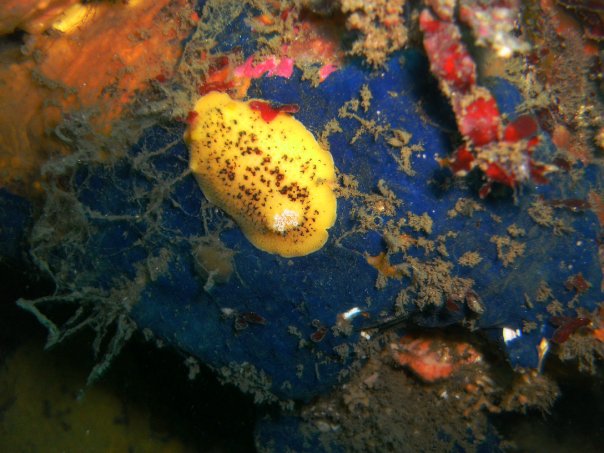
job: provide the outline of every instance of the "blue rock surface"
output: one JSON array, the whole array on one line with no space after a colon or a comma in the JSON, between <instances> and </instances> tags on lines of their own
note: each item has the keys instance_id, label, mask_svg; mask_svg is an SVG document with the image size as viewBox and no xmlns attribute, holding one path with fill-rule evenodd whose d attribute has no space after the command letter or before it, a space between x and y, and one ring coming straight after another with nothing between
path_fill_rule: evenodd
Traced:
<instances>
[{"instance_id":1,"label":"blue rock surface","mask_svg":"<svg viewBox=\"0 0 604 453\"><path fill-rule=\"evenodd\" d=\"M97 288L106 297L126 287L135 288L135 300L124 304L139 328L148 329L164 341L183 350L217 370L222 377L254 393L259 401L282 399L307 400L330 389L353 359L361 327L387 321L403 312L408 324L435 327L472 319L475 327L500 333L502 327L520 329L524 320L538 323L534 333L508 345L514 365L537 366L536 341L551 334L547 302L557 300L564 306L576 294L563 286L568 278L580 273L592 286L578 297L577 306L592 310L600 297L600 273L597 256L598 221L593 213L550 207L559 225L537 223L529 208L551 200L585 198L590 188L599 187L599 172L594 168L581 169L581 179L560 171L547 186L526 186L514 197L508 194L484 201L477 198L475 189L454 181L435 159L451 150L451 115L428 72L427 62L420 52L408 51L393 57L385 69L375 73L354 63L333 74L316 89L300 79L298 71L291 79L262 78L252 87L251 96L301 106L296 117L318 136L330 119L337 118L343 131L328 136L337 171L355 178L359 190L344 190L338 201L338 217L325 247L309 256L287 259L256 250L224 214L206 203L192 175L187 173L188 152L181 138L185 128L177 123L149 128L129 154L109 165L96 162L81 164L70 182L82 235L54 244L43 257L64 292L77 287ZM384 234L399 219L407 219L394 229L414 242L404 253L394 250L388 258L402 269L376 287L379 271L366 260L387 250ZM195 260L198 247L217 253L224 262L232 260L234 271L227 282L210 282ZM396 159L398 151L386 142L394 128L411 133L410 145L421 144L424 149L411 155L412 176L402 171ZM365 84L374 96L367 111L359 109L355 117L337 117L342 104L357 97ZM491 87L503 107L511 110L520 98L510 83L498 80ZM471 310L464 294L453 294L457 279L470 279L481 310ZM352 320L352 328L335 328L340 315L356 306L365 314ZM357 136L362 118L385 128L376 138L370 130ZM458 258L473 250L482 258L474 267L459 265ZM430 216L432 229L410 225L409 214ZM535 301L544 282L551 290L550 300L542 304ZM474 212L453 212L460 199L473 202ZM517 241L524 250L508 263L504 257ZM391 203L393 210L389 215L379 213L379 203ZM512 225L525 230L521 237L509 234ZM402 291L407 297L406 306L396 302ZM453 310L447 300L458 296ZM541 154L553 154L547 143ZM500 251L494 238L503 241Z\"/></svg>"}]
</instances>

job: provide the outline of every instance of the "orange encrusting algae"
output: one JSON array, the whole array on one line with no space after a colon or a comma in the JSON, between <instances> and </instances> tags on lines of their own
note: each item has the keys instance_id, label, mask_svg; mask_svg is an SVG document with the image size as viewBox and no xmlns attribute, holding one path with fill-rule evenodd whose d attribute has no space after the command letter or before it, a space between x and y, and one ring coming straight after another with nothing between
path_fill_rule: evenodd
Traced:
<instances>
[{"instance_id":1,"label":"orange encrusting algae","mask_svg":"<svg viewBox=\"0 0 604 453\"><path fill-rule=\"evenodd\" d=\"M481 354L469 343L436 337L425 337L410 335L405 335L396 343L391 344L392 356L396 363L409 368L424 381L430 383L449 377L461 368L468 365L480 362L482 358Z\"/></svg>"},{"instance_id":2,"label":"orange encrusting algae","mask_svg":"<svg viewBox=\"0 0 604 453\"><path fill-rule=\"evenodd\" d=\"M24 46L5 46L0 52L0 97L3 101L3 107L0 111L0 187L8 187L21 193L32 194L39 185L39 169L50 156L70 153L71 131L56 127L64 120L77 126L91 134L107 134L137 92L147 87L148 82L175 65L182 52L182 41L193 25L186 20L164 20L170 13L170 9L187 7L185 0L175 2L143 0L124 2L103 2L83 3L66 1L38 2L26 2L31 8L26 12L20 2L10 2L2 8L8 13L4 21L0 20L1 33L10 33L16 28L29 32Z\"/></svg>"}]
</instances>

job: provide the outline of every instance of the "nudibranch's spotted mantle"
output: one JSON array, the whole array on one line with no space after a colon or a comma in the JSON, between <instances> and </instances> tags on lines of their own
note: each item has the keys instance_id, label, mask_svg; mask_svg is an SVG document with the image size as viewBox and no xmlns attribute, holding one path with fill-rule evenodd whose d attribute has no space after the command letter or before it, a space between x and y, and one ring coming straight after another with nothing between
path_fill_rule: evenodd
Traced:
<instances>
[{"instance_id":1,"label":"nudibranch's spotted mantle","mask_svg":"<svg viewBox=\"0 0 604 453\"><path fill-rule=\"evenodd\" d=\"M335 183L335 170L331 154L320 147L310 132L299 122L278 108L269 121L256 106L260 101L243 102L234 100L224 93L212 92L199 99L185 136L190 149L190 166L206 198L221 208L234 218L248 239L259 249L286 257L302 256L320 249L328 238L327 229L334 224L336 216L336 198L332 190Z\"/></svg>"}]
</instances>

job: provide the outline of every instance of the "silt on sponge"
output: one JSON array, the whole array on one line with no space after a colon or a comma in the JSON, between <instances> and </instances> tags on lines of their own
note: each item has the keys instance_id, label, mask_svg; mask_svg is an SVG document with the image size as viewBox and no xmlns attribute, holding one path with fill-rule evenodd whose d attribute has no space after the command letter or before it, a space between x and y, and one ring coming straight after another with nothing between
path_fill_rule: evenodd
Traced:
<instances>
[{"instance_id":1,"label":"silt on sponge","mask_svg":"<svg viewBox=\"0 0 604 453\"><path fill-rule=\"evenodd\" d=\"M303 256L319 250L328 239L327 229L335 223L337 202L333 189L335 182L335 172L333 158L329 152L321 148L313 136L299 121L284 113L279 113L270 122L263 119L260 112L252 109L250 103L233 100L225 93L211 92L198 100L194 108L196 116L184 135L190 151L190 166L206 198L233 217L251 243L261 250L287 257Z\"/></svg>"}]
</instances>

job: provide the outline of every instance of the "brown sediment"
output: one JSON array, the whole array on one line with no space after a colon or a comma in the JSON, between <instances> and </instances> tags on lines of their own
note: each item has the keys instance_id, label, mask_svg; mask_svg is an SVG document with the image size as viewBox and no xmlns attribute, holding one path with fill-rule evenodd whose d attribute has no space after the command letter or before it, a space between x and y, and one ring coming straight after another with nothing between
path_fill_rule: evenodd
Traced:
<instances>
[{"instance_id":1,"label":"brown sediment","mask_svg":"<svg viewBox=\"0 0 604 453\"><path fill-rule=\"evenodd\" d=\"M545 413L548 413L559 395L560 391L555 381L545 375L539 373L535 370L530 370L516 374L511 387L503 396L500 406L502 410L526 413L528 409L535 408Z\"/></svg>"},{"instance_id":2,"label":"brown sediment","mask_svg":"<svg viewBox=\"0 0 604 453\"><path fill-rule=\"evenodd\" d=\"M529 70L533 76L529 78L547 86L547 94L550 100L546 105L543 117L545 126L553 135L553 139L560 152L571 161L580 161L586 164L602 154L598 144L598 131L604 126L601 112L604 107L601 97L596 94L601 91L602 56L593 50L598 47L586 31L589 26L587 22L582 22L561 6L560 2L545 0L526 5L524 27L527 37L533 42L533 48L529 55Z\"/></svg>"},{"instance_id":3,"label":"brown sediment","mask_svg":"<svg viewBox=\"0 0 604 453\"><path fill-rule=\"evenodd\" d=\"M515 224L511 224L506 230L509 235L514 238L525 236L526 232L527 231L523 228L519 227Z\"/></svg>"},{"instance_id":4,"label":"brown sediment","mask_svg":"<svg viewBox=\"0 0 604 453\"><path fill-rule=\"evenodd\" d=\"M419 144L415 144L409 145L412 135L408 132L401 129L392 129L392 136L386 141L391 147L400 149L398 155L391 153L392 156L398 164L400 170L409 176L414 176L415 172L412 167L412 159L413 154L425 151L423 145Z\"/></svg>"},{"instance_id":5,"label":"brown sediment","mask_svg":"<svg viewBox=\"0 0 604 453\"><path fill-rule=\"evenodd\" d=\"M552 301L546 306L546 310L550 315L554 316L558 316L563 314L565 310L564 307L560 301L556 299Z\"/></svg>"},{"instance_id":6,"label":"brown sediment","mask_svg":"<svg viewBox=\"0 0 604 453\"><path fill-rule=\"evenodd\" d=\"M571 233L575 230L573 227L565 222L562 218L557 217L553 206L540 198L536 198L531 204L527 211L528 214L535 223L543 227L552 228L555 235L559 235Z\"/></svg>"},{"instance_id":7,"label":"brown sediment","mask_svg":"<svg viewBox=\"0 0 604 453\"><path fill-rule=\"evenodd\" d=\"M542 303L553 297L553 293L550 286L546 282L542 280L539 284L535 297L536 301Z\"/></svg>"},{"instance_id":8,"label":"brown sediment","mask_svg":"<svg viewBox=\"0 0 604 453\"><path fill-rule=\"evenodd\" d=\"M355 347L355 354L362 356L368 353L369 359L348 382L339 385L331 394L322 396L302 409L303 424L301 432L318 437L326 450L335 443L346 451L449 451L455 446L474 452L487 435L487 417L489 413L512 412L526 412L532 408L548 413L559 393L557 385L548 377L531 371L515 374L509 369L498 368L483 359L481 349L466 336L458 336L445 333L434 334L419 332L413 335L410 342L390 331L382 338L370 340L364 347ZM410 358L420 366L416 369L429 372L441 362L453 366L441 368L453 371L437 379L426 381L399 364L398 355L401 349L413 354Z\"/></svg>"},{"instance_id":9,"label":"brown sediment","mask_svg":"<svg viewBox=\"0 0 604 453\"><path fill-rule=\"evenodd\" d=\"M486 430L486 414L481 412L475 413L471 421L463 416L463 405L454 396L458 394L465 397L466 393L461 385L440 385L432 387L425 386L406 374L402 370L393 368L388 356L372 358L350 382L341 386L337 391L320 399L304 408L302 415L306 423L302 428L303 432L318 434L325 446L334 441L349 452L376 451L427 451L431 450L446 451L456 444L462 446L468 451L474 451L472 436L468 435L467 429L471 430L473 435L480 437Z\"/></svg>"},{"instance_id":10,"label":"brown sediment","mask_svg":"<svg viewBox=\"0 0 604 453\"><path fill-rule=\"evenodd\" d=\"M583 332L577 332L569 337L569 339L560 345L558 351L558 355L562 361L576 361L579 371L594 375L596 373L598 361L604 360L604 342L592 334Z\"/></svg>"},{"instance_id":11,"label":"brown sediment","mask_svg":"<svg viewBox=\"0 0 604 453\"><path fill-rule=\"evenodd\" d=\"M536 322L532 321L523 320L522 327L522 332L525 333L529 333L537 329L538 327Z\"/></svg>"},{"instance_id":12,"label":"brown sediment","mask_svg":"<svg viewBox=\"0 0 604 453\"><path fill-rule=\"evenodd\" d=\"M408 220L408 224L411 228L417 232L423 232L428 235L432 233L433 222L430 216L425 212L421 215L417 215L411 212L407 212Z\"/></svg>"},{"instance_id":13,"label":"brown sediment","mask_svg":"<svg viewBox=\"0 0 604 453\"><path fill-rule=\"evenodd\" d=\"M479 253L475 251L468 251L461 256L458 260L458 263L463 266L474 267L480 263L483 259Z\"/></svg>"},{"instance_id":14,"label":"brown sediment","mask_svg":"<svg viewBox=\"0 0 604 453\"><path fill-rule=\"evenodd\" d=\"M319 136L318 141L322 148L330 152L330 146L328 138L335 133L342 133L343 130L337 119L333 118L327 122L324 127Z\"/></svg>"},{"instance_id":15,"label":"brown sediment","mask_svg":"<svg viewBox=\"0 0 604 453\"><path fill-rule=\"evenodd\" d=\"M604 196L600 193L594 190L591 190L588 195L589 203L592 209L597 215L600 226L604 226Z\"/></svg>"},{"instance_id":16,"label":"brown sediment","mask_svg":"<svg viewBox=\"0 0 604 453\"><path fill-rule=\"evenodd\" d=\"M344 118L348 118L356 120L360 125L350 142L353 145L359 138L365 134L373 135L374 140L376 140L391 129L389 124L379 124L376 120L363 118L359 114L359 109L361 108L365 109L365 106L369 107L367 100L370 93L367 87L363 87L359 93L359 97L355 97L344 103L338 110L338 116Z\"/></svg>"},{"instance_id":17,"label":"brown sediment","mask_svg":"<svg viewBox=\"0 0 604 453\"><path fill-rule=\"evenodd\" d=\"M509 238L508 236L492 236L489 242L496 244L498 259L503 262L504 267L507 267L515 261L515 259L525 254L526 244Z\"/></svg>"},{"instance_id":18,"label":"brown sediment","mask_svg":"<svg viewBox=\"0 0 604 453\"><path fill-rule=\"evenodd\" d=\"M367 112L371 104L371 99L372 101L373 96L367 84L364 84L361 88L360 94L361 102L361 107L363 108L364 112Z\"/></svg>"},{"instance_id":19,"label":"brown sediment","mask_svg":"<svg viewBox=\"0 0 604 453\"><path fill-rule=\"evenodd\" d=\"M554 209L549 205L545 203L542 200L536 199L527 210L527 212L533 221L539 225L548 227L553 225L554 221Z\"/></svg>"},{"instance_id":20,"label":"brown sediment","mask_svg":"<svg viewBox=\"0 0 604 453\"><path fill-rule=\"evenodd\" d=\"M423 309L430 307L441 307L448 298L457 301L463 301L465 296L472 287L475 282L471 279L458 277L452 274L453 267L453 263L440 258L436 258L428 260L421 260L408 256L399 266L403 271L405 276L409 277L411 280L410 290L414 301L418 308Z\"/></svg>"},{"instance_id":21,"label":"brown sediment","mask_svg":"<svg viewBox=\"0 0 604 453\"><path fill-rule=\"evenodd\" d=\"M237 386L242 392L252 395L255 403L260 404L275 403L279 401L277 397L271 392L272 385L272 381L268 375L263 371L255 367L253 364L246 362L239 363L235 362L229 362L228 365L223 366L216 370L220 381ZM283 405L287 405L287 402L282 402Z\"/></svg>"},{"instance_id":22,"label":"brown sediment","mask_svg":"<svg viewBox=\"0 0 604 453\"><path fill-rule=\"evenodd\" d=\"M597 364L604 359L604 303L600 303L598 307L592 313L582 309L578 309L575 317L564 317L552 318L551 322L559 327L554 333L554 337L558 336L556 352L559 358L564 361L572 361L576 362L579 371L590 374L595 374L598 368Z\"/></svg>"},{"instance_id":23,"label":"brown sediment","mask_svg":"<svg viewBox=\"0 0 604 453\"><path fill-rule=\"evenodd\" d=\"M481 211L485 210L484 206L472 199L466 198L459 198L456 202L453 209L449 210L447 214L449 218L453 218L459 215L462 215L468 217L472 217L475 212Z\"/></svg>"},{"instance_id":24,"label":"brown sediment","mask_svg":"<svg viewBox=\"0 0 604 453\"><path fill-rule=\"evenodd\" d=\"M359 36L352 46L350 54L363 56L371 66L377 67L384 64L388 55L404 46L407 41L407 29L403 20L403 11L406 0L367 0L363 1L347 0L340 0L341 9L347 16L346 25L348 29L358 31Z\"/></svg>"}]
</instances>

